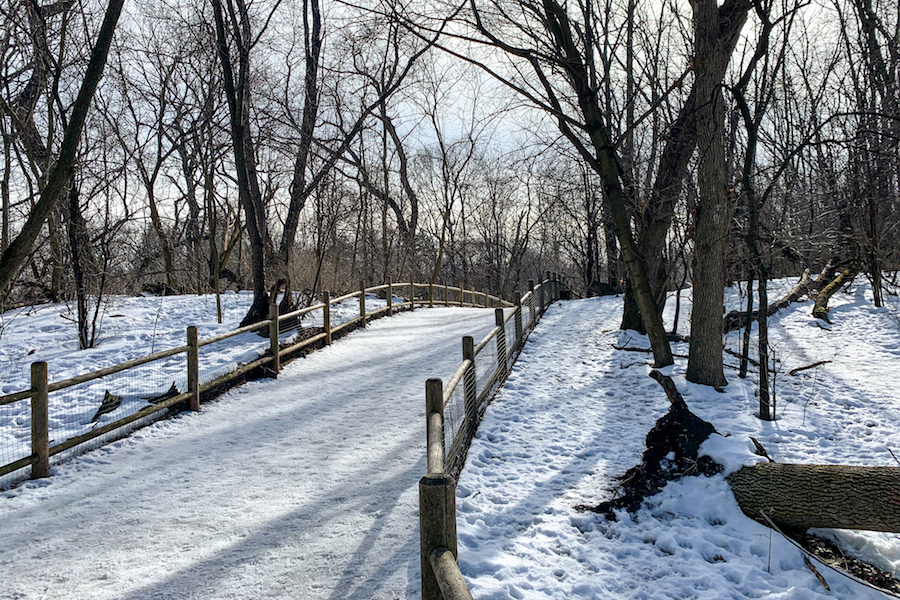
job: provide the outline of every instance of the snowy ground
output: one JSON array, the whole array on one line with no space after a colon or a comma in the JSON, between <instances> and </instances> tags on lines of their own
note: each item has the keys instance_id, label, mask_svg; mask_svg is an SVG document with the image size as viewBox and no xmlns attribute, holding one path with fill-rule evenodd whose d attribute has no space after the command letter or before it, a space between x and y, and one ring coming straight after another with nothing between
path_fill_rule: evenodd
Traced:
<instances>
[{"instance_id":1,"label":"snowy ground","mask_svg":"<svg viewBox=\"0 0 900 600\"><path fill-rule=\"evenodd\" d=\"M593 505L610 498L616 485L613 478L638 462L646 433L669 406L661 389L649 376L649 355L613 350L612 344L648 347L645 337L616 330L621 313L620 300L596 299L555 305L548 311L481 425L461 477L457 494L461 568L477 598L634 598L741 598L796 599L884 597L821 567L832 591L828 593L804 564L800 552L741 513L722 476L687 479L669 485L633 515L622 512L616 522L572 509L579 504ZM754 460L748 436L757 437L777 462L897 466L888 448L900 455L900 398L892 381L900 356L900 332L888 309L874 309L865 283L833 298L833 330L825 331L810 317L811 303L796 304L772 320L770 336L778 359L778 421L766 424L753 417L759 403L753 394L754 381L738 379L734 370L725 371L730 383L722 394L684 381L685 359L662 371L673 377L691 409L730 438L719 437L704 447L714 456L731 464ZM840 531L827 533L880 567L900 577L900 535ZM828 365L790 377L788 370L820 360L832 360ZM793 282L777 284L769 297L776 297ZM731 334L727 346L738 350L738 334ZM686 344L676 344L675 353L687 355Z\"/></svg>"},{"instance_id":2,"label":"snowy ground","mask_svg":"<svg viewBox=\"0 0 900 600\"><path fill-rule=\"evenodd\" d=\"M254 382L227 394L198 413L159 422L120 441L53 468L53 476L0 494L0 598L302 598L417 598L419 581L416 483L425 471L423 389L427 376L449 377L459 362L460 335L482 337L493 325L491 310L432 309L385 319L287 367L278 380ZM740 513L722 477L690 478L669 485L633 516L621 513L615 523L572 507L610 499L617 476L638 461L646 432L668 407L662 390L649 376L649 355L614 350L611 344L647 347L645 338L617 331L622 299L608 298L556 303L537 326L507 383L489 409L470 452L457 492L461 568L477 598L765 599L880 598L878 594L820 567L833 592L826 592L791 545ZM810 318L810 303L795 305L772 320L771 338L778 360L778 422L765 424L755 418L754 378L742 382L730 368L723 394L684 382L685 360L663 371L673 377L692 410L730 436L707 445L708 452L733 464L752 459L748 435L758 438L777 461L896 466L888 448L900 457L900 399L894 384L900 341L897 309L873 309L864 283L834 297L831 332ZM900 576L900 536L842 531L829 533L862 557ZM788 370L819 360L834 362L791 377ZM55 352L35 337L34 354ZM21 361L28 351L9 347L5 352ZM183 324L178 322L171 345L181 344ZM772 298L793 282L773 283ZM738 334L731 334L727 346L738 349ZM689 332L685 316L679 331Z\"/></svg>"},{"instance_id":3,"label":"snowy ground","mask_svg":"<svg viewBox=\"0 0 900 600\"><path fill-rule=\"evenodd\" d=\"M67 304L54 304L18 309L0 315L0 395L30 388L30 363L37 361L47 361L50 382L55 382L184 345L188 325L197 326L200 340L237 329L252 300L252 293L244 292L222 294L223 323L217 323L215 296L138 297L110 296L104 299L98 323L98 340L94 348L79 351L72 307ZM150 399L165 393L173 384L180 393L187 389L186 354L182 353L113 375L49 394L49 419L51 446L134 413L150 405ZM205 383L257 358L268 350L268 340L252 332L201 347L199 357L201 383ZM30 455L30 409L28 400L0 407L0 466ZM331 320L335 327L359 315L358 299L352 298L332 307ZM97 413L107 390L123 399L117 409L102 415ZM323 322L322 310L315 310L304 317L302 327L321 326ZM369 294L366 308L370 312L386 305L386 301ZM281 333L280 340L287 343L298 335L296 329ZM0 488L9 487L15 476L0 477Z\"/></svg>"}]
</instances>

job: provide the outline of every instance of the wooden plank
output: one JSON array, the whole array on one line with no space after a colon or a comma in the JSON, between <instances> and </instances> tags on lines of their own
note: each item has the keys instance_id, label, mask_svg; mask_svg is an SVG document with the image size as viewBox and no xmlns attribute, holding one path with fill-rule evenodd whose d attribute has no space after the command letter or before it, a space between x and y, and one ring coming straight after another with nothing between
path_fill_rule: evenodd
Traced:
<instances>
[{"instance_id":1,"label":"wooden plank","mask_svg":"<svg viewBox=\"0 0 900 600\"><path fill-rule=\"evenodd\" d=\"M481 352L494 336L496 336L501 328L496 325L489 333L475 348L475 354L476 356Z\"/></svg>"},{"instance_id":2,"label":"wooden plank","mask_svg":"<svg viewBox=\"0 0 900 600\"><path fill-rule=\"evenodd\" d=\"M283 357L318 341L325 339L326 335L325 333L321 333L301 341L293 345L280 350L279 353L281 357Z\"/></svg>"},{"instance_id":3,"label":"wooden plank","mask_svg":"<svg viewBox=\"0 0 900 600\"><path fill-rule=\"evenodd\" d=\"M445 454L444 437L443 392L442 380L433 378L426 381L426 401L427 429L426 433L427 449L427 465L428 473L444 473L444 458Z\"/></svg>"},{"instance_id":4,"label":"wooden plank","mask_svg":"<svg viewBox=\"0 0 900 600\"><path fill-rule=\"evenodd\" d=\"M363 319L361 318L363 317L357 316L333 328L331 331L332 336L343 329L350 327Z\"/></svg>"},{"instance_id":5,"label":"wooden plank","mask_svg":"<svg viewBox=\"0 0 900 600\"><path fill-rule=\"evenodd\" d=\"M473 600L473 596L468 588L459 568L454 552L445 547L439 547L432 550L429 556L429 560L442 596L443 600Z\"/></svg>"},{"instance_id":6,"label":"wooden plank","mask_svg":"<svg viewBox=\"0 0 900 600\"><path fill-rule=\"evenodd\" d=\"M454 375L452 376L444 390L444 396L443 405L445 407L459 382L465 374L468 369L473 363L469 360L464 360L458 368Z\"/></svg>"},{"instance_id":7,"label":"wooden plank","mask_svg":"<svg viewBox=\"0 0 900 600\"><path fill-rule=\"evenodd\" d=\"M298 318L309 313L319 309L323 308L324 305L322 303L318 303L292 312L290 312L280 316L280 319L283 320L291 318ZM209 343L208 341L203 343ZM255 327L253 326L247 326L250 327Z\"/></svg>"},{"instance_id":8,"label":"wooden plank","mask_svg":"<svg viewBox=\"0 0 900 600\"><path fill-rule=\"evenodd\" d=\"M20 469L25 468L38 462L39 458L37 455L33 454L29 456L15 461L1 467L0 468L0 477L8 474Z\"/></svg>"},{"instance_id":9,"label":"wooden plank","mask_svg":"<svg viewBox=\"0 0 900 600\"><path fill-rule=\"evenodd\" d=\"M261 329L270 325L270 321L267 319L240 328L232 331L227 332L205 339L199 341L199 346L202 347L215 342L221 341L240 334L251 332ZM287 318L295 313L290 313L282 317ZM309 307L310 310L316 307ZM299 313L300 311L295 311Z\"/></svg>"},{"instance_id":10,"label":"wooden plank","mask_svg":"<svg viewBox=\"0 0 900 600\"><path fill-rule=\"evenodd\" d=\"M200 386L201 393L224 383L226 383L254 369L272 361L272 356L266 356L242 366L232 372L219 377L212 381Z\"/></svg>"},{"instance_id":11,"label":"wooden plank","mask_svg":"<svg viewBox=\"0 0 900 600\"><path fill-rule=\"evenodd\" d=\"M52 392L90 381L131 368L145 364L150 362L182 353L188 350L187 345L156 353L140 358L131 360L126 362L89 373L53 383L49 384L48 388L48 392Z\"/></svg>"},{"instance_id":12,"label":"wooden plank","mask_svg":"<svg viewBox=\"0 0 900 600\"><path fill-rule=\"evenodd\" d=\"M446 473L425 475L419 482L420 557L422 600L443 600L440 588L431 565L430 554L436 548L446 548L455 554L457 543L455 499L455 483L452 476Z\"/></svg>"},{"instance_id":13,"label":"wooden plank","mask_svg":"<svg viewBox=\"0 0 900 600\"><path fill-rule=\"evenodd\" d=\"M0 397L0 406L10 404L30 398L33 390L29 389L18 392L10 394Z\"/></svg>"},{"instance_id":14,"label":"wooden plank","mask_svg":"<svg viewBox=\"0 0 900 600\"><path fill-rule=\"evenodd\" d=\"M359 295L361 292L357 290L332 299L330 300L331 304L335 304L339 303L343 301Z\"/></svg>"},{"instance_id":15,"label":"wooden plank","mask_svg":"<svg viewBox=\"0 0 900 600\"><path fill-rule=\"evenodd\" d=\"M48 372L48 364L43 361L31 363L31 381L33 393L31 400L31 436L32 454L39 458L32 466L31 477L35 479L49 477L49 449Z\"/></svg>"}]
</instances>

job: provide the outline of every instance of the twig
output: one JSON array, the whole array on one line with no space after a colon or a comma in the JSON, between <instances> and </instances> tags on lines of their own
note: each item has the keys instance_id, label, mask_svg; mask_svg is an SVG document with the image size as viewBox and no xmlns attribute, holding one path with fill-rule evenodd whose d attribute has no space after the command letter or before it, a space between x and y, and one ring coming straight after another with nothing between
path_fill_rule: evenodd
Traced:
<instances>
[{"instance_id":1,"label":"twig","mask_svg":"<svg viewBox=\"0 0 900 600\"><path fill-rule=\"evenodd\" d=\"M652 353L652 349L639 348L619 346L612 344L612 347L617 350L637 352Z\"/></svg>"},{"instance_id":2,"label":"twig","mask_svg":"<svg viewBox=\"0 0 900 600\"><path fill-rule=\"evenodd\" d=\"M896 462L898 462L898 465L900 465L900 461L894 453L888 446L887 448L888 452L889 452Z\"/></svg>"},{"instance_id":3,"label":"twig","mask_svg":"<svg viewBox=\"0 0 900 600\"><path fill-rule=\"evenodd\" d=\"M810 369L826 364L834 362L830 360L823 360L811 364L806 366L796 368L789 371L790 376L795 376L798 372Z\"/></svg>"},{"instance_id":4,"label":"twig","mask_svg":"<svg viewBox=\"0 0 900 600\"><path fill-rule=\"evenodd\" d=\"M729 354L738 358L743 358L741 354L725 347L724 351ZM748 356L747 360L752 366L759 367L759 362L753 359Z\"/></svg>"},{"instance_id":5,"label":"twig","mask_svg":"<svg viewBox=\"0 0 900 600\"><path fill-rule=\"evenodd\" d=\"M762 511L759 513L769 526L777 532L782 535L782 537L799 550L806 556L813 558L822 565L847 578L859 584L882 593L893 598L900 598L900 595L894 593L890 591L872 584L849 573L848 573L837 567L826 563L814 554L809 551L792 538L788 536Z\"/></svg>"}]
</instances>

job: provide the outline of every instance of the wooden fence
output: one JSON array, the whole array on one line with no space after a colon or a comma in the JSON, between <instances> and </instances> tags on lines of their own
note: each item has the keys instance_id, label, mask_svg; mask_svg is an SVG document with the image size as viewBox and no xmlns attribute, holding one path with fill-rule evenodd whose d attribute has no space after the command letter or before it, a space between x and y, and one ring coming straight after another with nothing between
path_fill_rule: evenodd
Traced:
<instances>
[{"instance_id":1,"label":"wooden fence","mask_svg":"<svg viewBox=\"0 0 900 600\"><path fill-rule=\"evenodd\" d=\"M527 338L548 306L561 297L569 297L568 287L554 274L546 273L546 279L537 286L530 280L528 284L529 290L524 296L517 293L514 310L495 309L496 327L476 346L472 337L462 337L462 362L445 387L441 379L429 379L426 383L426 435L427 473L419 482L420 550L422 600L473 600L458 566L455 502L456 479L464 464L467 451L488 404L508 374ZM495 354L490 354L491 342L495 342ZM457 418L444 418L455 413ZM457 409L461 399L462 411ZM479 370L487 370L480 377Z\"/></svg>"},{"instance_id":2,"label":"wooden fence","mask_svg":"<svg viewBox=\"0 0 900 600\"><path fill-rule=\"evenodd\" d=\"M30 402L31 438L30 453L0 466L0 478L30 468L30 477L35 478L48 477L51 457L83 445L104 435L124 435L158 412L180 404L188 410L199 411L201 395L210 400L216 393L258 369L265 369L268 375L277 377L282 360L317 347L330 344L335 336L359 327L365 327L367 322L403 310L413 310L418 306L449 306L494 307L500 310L513 304L486 293L443 285L412 283L389 283L367 288L361 283L359 290L334 298L325 291L319 303L280 316L277 304L270 305L269 319L205 339L198 339L197 327L187 327L185 345L57 382L48 382L48 365L44 362L31 363L31 388L0 397L0 407L18 402ZM186 385L181 393L173 382L170 392L156 397L149 404L124 417L55 443L50 438L50 393L62 390L183 354ZM199 365L200 348L250 332L258 332L268 337L268 347L264 355L224 374L202 381ZM322 331L297 342L283 345L279 344L279 333L295 328L302 317L316 311L323 311ZM358 297L359 315L333 327L331 313L333 305ZM366 294L385 293L387 305L371 311L366 310ZM13 474L13 482L27 477L23 471L17 479ZM394 303L395 295L404 301ZM106 391L111 398L121 397Z\"/></svg>"}]
</instances>

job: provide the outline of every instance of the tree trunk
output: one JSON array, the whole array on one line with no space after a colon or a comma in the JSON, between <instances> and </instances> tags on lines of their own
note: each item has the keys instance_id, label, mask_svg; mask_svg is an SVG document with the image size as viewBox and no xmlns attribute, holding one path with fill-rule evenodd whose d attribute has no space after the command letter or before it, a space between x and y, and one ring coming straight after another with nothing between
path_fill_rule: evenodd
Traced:
<instances>
[{"instance_id":1,"label":"tree trunk","mask_svg":"<svg viewBox=\"0 0 900 600\"><path fill-rule=\"evenodd\" d=\"M759 519L761 510L780 526L793 529L820 528L838 528L900 533L900 467L864 467L837 465L817 465L766 463L750 467L746 467L726 477L741 509L749 517Z\"/></svg>"},{"instance_id":2,"label":"tree trunk","mask_svg":"<svg viewBox=\"0 0 900 600\"><path fill-rule=\"evenodd\" d=\"M321 13L318 0L310 0L303 3L304 9L303 15L305 59L304 102L300 127L300 141L295 159L290 190L290 201L278 254L278 270L284 269L284 276L289 277L294 243L299 222L299 216L312 190L306 187L306 176L319 104L318 74L319 60L322 43ZM309 21L310 15L312 19L311 27Z\"/></svg>"},{"instance_id":3,"label":"tree trunk","mask_svg":"<svg viewBox=\"0 0 900 600\"><path fill-rule=\"evenodd\" d=\"M622 182L626 177L620 168L614 145L610 142L607 130L602 119L596 91L591 85L585 66L580 57L568 16L564 8L555 2L545 0L544 5L548 21L556 42L570 60L566 67L569 71L570 81L577 94L579 107L584 118L586 132L590 139L594 154L591 164L600 176L609 202L611 216L616 236L643 323L646 329L654 357L654 367L668 366L674 362L665 332L661 314L653 297L644 259L637 250L633 236L627 206L627 192ZM563 133L571 133L566 126Z\"/></svg>"},{"instance_id":4,"label":"tree trunk","mask_svg":"<svg viewBox=\"0 0 900 600\"><path fill-rule=\"evenodd\" d=\"M222 7L221 0L212 0L219 57L222 65L223 83L230 114L230 128L240 202L243 206L250 245L251 271L254 298L250 308L242 321L241 326L266 319L268 315L268 296L265 283L265 242L267 238L265 207L259 185L256 161L256 153L251 131L250 106L250 48L252 44L249 13L243 0L236 1L236 17L229 21L229 27L234 27L227 32ZM237 70L235 74L229 48L229 35L240 39Z\"/></svg>"},{"instance_id":5,"label":"tree trunk","mask_svg":"<svg viewBox=\"0 0 900 600\"><path fill-rule=\"evenodd\" d=\"M668 279L663 256L667 234L674 216L676 204L682 195L683 184L690 159L697 145L697 131L698 107L695 81L694 85L676 119L666 134L667 141L659 160L659 169L642 218L643 225L637 243L638 252L647 261L647 269L656 302L660 306L664 301ZM718 83L720 84L752 4L749 0L727 0L718 8L719 36L720 48L722 53ZM623 325L634 322L636 305L630 301L630 290L626 289L626 306L623 315Z\"/></svg>"},{"instance_id":6,"label":"tree trunk","mask_svg":"<svg viewBox=\"0 0 900 600\"><path fill-rule=\"evenodd\" d=\"M721 89L722 56L729 57L722 46L717 0L697 0L693 3L695 27L695 61L697 98L699 103L697 120L699 163L698 171L699 201L696 212L694 290L689 357L686 377L691 382L718 387L726 384L723 363L723 344L724 322L722 309L724 289L724 261L728 221L728 201L726 187L726 168L724 146L724 100Z\"/></svg>"},{"instance_id":7,"label":"tree trunk","mask_svg":"<svg viewBox=\"0 0 900 600\"><path fill-rule=\"evenodd\" d=\"M67 196L69 212L67 216L68 234L76 296L76 322L80 350L92 347L94 342L88 320L89 282L90 273L94 264L83 215L81 210L79 192L75 182L70 184ZM101 301L98 296L97 302Z\"/></svg>"},{"instance_id":8,"label":"tree trunk","mask_svg":"<svg viewBox=\"0 0 900 600\"><path fill-rule=\"evenodd\" d=\"M92 49L90 59L61 142L59 154L48 175L46 184L41 191L40 198L33 208L21 231L0 256L0 290L11 284L19 269L31 252L35 240L48 216L67 187L75 168L76 151L91 102L103 72L117 22L125 0L110 0L95 44Z\"/></svg>"}]
</instances>

